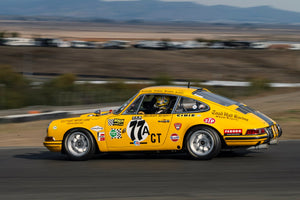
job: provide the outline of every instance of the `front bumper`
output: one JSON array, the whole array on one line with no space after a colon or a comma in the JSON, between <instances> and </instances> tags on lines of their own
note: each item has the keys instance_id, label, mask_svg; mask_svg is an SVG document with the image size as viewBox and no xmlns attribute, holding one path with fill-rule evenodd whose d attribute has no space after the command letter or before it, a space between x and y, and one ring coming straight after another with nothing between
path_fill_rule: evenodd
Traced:
<instances>
[{"instance_id":1,"label":"front bumper","mask_svg":"<svg viewBox=\"0 0 300 200\"><path fill-rule=\"evenodd\" d=\"M47 147L50 151L55 152L61 152L62 148L62 141L46 141L43 143L45 147Z\"/></svg>"}]
</instances>

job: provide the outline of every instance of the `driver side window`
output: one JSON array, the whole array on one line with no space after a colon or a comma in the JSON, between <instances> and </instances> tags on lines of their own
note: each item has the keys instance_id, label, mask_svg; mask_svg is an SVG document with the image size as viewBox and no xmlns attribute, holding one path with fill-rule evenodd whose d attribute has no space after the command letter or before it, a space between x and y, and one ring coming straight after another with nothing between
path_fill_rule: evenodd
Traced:
<instances>
[{"instance_id":1,"label":"driver side window","mask_svg":"<svg viewBox=\"0 0 300 200\"><path fill-rule=\"evenodd\" d=\"M168 95L145 95L145 97L143 101L139 110L139 113L146 114L171 114L172 111L177 98L176 96Z\"/></svg>"},{"instance_id":2,"label":"driver side window","mask_svg":"<svg viewBox=\"0 0 300 200\"><path fill-rule=\"evenodd\" d=\"M127 109L124 113L125 114L133 114L131 115L138 114L171 114L173 110L173 108L177 98L176 96L168 95L160 95L149 94L145 95L142 95L135 100Z\"/></svg>"},{"instance_id":3,"label":"driver side window","mask_svg":"<svg viewBox=\"0 0 300 200\"><path fill-rule=\"evenodd\" d=\"M190 98L182 97L181 97L176 107L175 112L176 113L180 113L197 112L204 112L209 110L209 106L206 104L196 100Z\"/></svg>"},{"instance_id":4,"label":"driver side window","mask_svg":"<svg viewBox=\"0 0 300 200\"><path fill-rule=\"evenodd\" d=\"M142 95L138 97L127 109L124 113L125 114L136 114L139 107L142 99L143 99L143 95Z\"/></svg>"}]
</instances>

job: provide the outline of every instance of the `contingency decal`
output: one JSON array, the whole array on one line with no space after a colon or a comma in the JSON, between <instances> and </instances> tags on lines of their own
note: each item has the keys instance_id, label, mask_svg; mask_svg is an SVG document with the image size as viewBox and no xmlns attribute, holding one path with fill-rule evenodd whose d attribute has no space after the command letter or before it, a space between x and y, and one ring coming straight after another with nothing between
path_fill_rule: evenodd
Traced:
<instances>
[{"instance_id":1,"label":"contingency decal","mask_svg":"<svg viewBox=\"0 0 300 200\"><path fill-rule=\"evenodd\" d=\"M116 129L112 128L110 131L109 135L111 136L111 139L121 139L122 137L121 133L121 129Z\"/></svg>"},{"instance_id":2,"label":"contingency decal","mask_svg":"<svg viewBox=\"0 0 300 200\"><path fill-rule=\"evenodd\" d=\"M133 142L129 143L132 144L133 144L137 146L141 144L148 144L145 142L141 142L143 141L150 135L149 128L149 127L146 121L142 119L134 119L129 122L126 129L129 137Z\"/></svg>"},{"instance_id":3,"label":"contingency decal","mask_svg":"<svg viewBox=\"0 0 300 200\"><path fill-rule=\"evenodd\" d=\"M212 110L212 113L215 117L223 119L236 120L241 120L248 121L248 119L239 115L226 112L222 112L222 111L219 112L215 110Z\"/></svg>"},{"instance_id":4,"label":"contingency decal","mask_svg":"<svg viewBox=\"0 0 300 200\"><path fill-rule=\"evenodd\" d=\"M98 132L98 141L105 141L105 133L103 132Z\"/></svg>"},{"instance_id":5,"label":"contingency decal","mask_svg":"<svg viewBox=\"0 0 300 200\"><path fill-rule=\"evenodd\" d=\"M174 133L170 136L170 139L174 142L178 141L179 139L179 138L178 134Z\"/></svg>"},{"instance_id":6,"label":"contingency decal","mask_svg":"<svg viewBox=\"0 0 300 200\"><path fill-rule=\"evenodd\" d=\"M124 119L120 119L114 118L116 119L108 119L108 125L111 126L123 126L124 124Z\"/></svg>"},{"instance_id":7,"label":"contingency decal","mask_svg":"<svg viewBox=\"0 0 300 200\"><path fill-rule=\"evenodd\" d=\"M176 130L180 130L182 125L181 123L174 123L174 126Z\"/></svg>"},{"instance_id":8,"label":"contingency decal","mask_svg":"<svg viewBox=\"0 0 300 200\"><path fill-rule=\"evenodd\" d=\"M95 126L90 129L97 132L104 130L103 129L103 127L97 126Z\"/></svg>"},{"instance_id":9,"label":"contingency decal","mask_svg":"<svg viewBox=\"0 0 300 200\"><path fill-rule=\"evenodd\" d=\"M177 117L195 117L195 114L177 114Z\"/></svg>"},{"instance_id":10,"label":"contingency decal","mask_svg":"<svg viewBox=\"0 0 300 200\"><path fill-rule=\"evenodd\" d=\"M134 116L133 115L132 120L138 120L143 118L140 116Z\"/></svg>"},{"instance_id":11,"label":"contingency decal","mask_svg":"<svg viewBox=\"0 0 300 200\"><path fill-rule=\"evenodd\" d=\"M213 118L205 118L204 121L205 123L209 124L213 124L217 121Z\"/></svg>"},{"instance_id":12,"label":"contingency decal","mask_svg":"<svg viewBox=\"0 0 300 200\"><path fill-rule=\"evenodd\" d=\"M242 129L224 129L224 135L242 135Z\"/></svg>"}]
</instances>

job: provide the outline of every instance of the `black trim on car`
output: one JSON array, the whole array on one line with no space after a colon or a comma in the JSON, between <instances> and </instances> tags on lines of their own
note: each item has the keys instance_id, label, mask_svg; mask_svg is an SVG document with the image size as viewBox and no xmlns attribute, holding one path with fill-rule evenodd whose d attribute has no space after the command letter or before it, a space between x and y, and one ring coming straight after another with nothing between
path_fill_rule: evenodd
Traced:
<instances>
[{"instance_id":1,"label":"black trim on car","mask_svg":"<svg viewBox=\"0 0 300 200\"><path fill-rule=\"evenodd\" d=\"M256 112L252 114L254 114L262 119L269 124L269 126L275 125L274 124L268 117L261 113L256 111Z\"/></svg>"},{"instance_id":2,"label":"black trim on car","mask_svg":"<svg viewBox=\"0 0 300 200\"><path fill-rule=\"evenodd\" d=\"M266 139L269 137L267 136L258 136L254 137L225 137L225 140L246 140L261 139Z\"/></svg>"},{"instance_id":3,"label":"black trim on car","mask_svg":"<svg viewBox=\"0 0 300 200\"><path fill-rule=\"evenodd\" d=\"M237 105L238 103L238 102L223 96L212 93L208 91L200 90L199 89L191 93L194 95L205 99L216 103L222 105L226 107L233 105Z\"/></svg>"},{"instance_id":4,"label":"black trim on car","mask_svg":"<svg viewBox=\"0 0 300 200\"><path fill-rule=\"evenodd\" d=\"M236 104L239 106L236 110L244 114L252 113L253 114L265 121L267 123L268 123L269 126L272 126L274 124L272 120L270 120L270 118L259 112L253 109L248 106L247 106L240 104Z\"/></svg>"}]
</instances>

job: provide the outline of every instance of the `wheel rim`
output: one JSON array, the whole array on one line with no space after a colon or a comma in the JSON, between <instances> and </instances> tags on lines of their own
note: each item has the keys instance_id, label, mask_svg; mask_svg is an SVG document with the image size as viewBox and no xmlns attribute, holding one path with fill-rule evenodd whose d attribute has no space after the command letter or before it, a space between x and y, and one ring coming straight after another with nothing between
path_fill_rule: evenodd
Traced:
<instances>
[{"instance_id":1,"label":"wheel rim","mask_svg":"<svg viewBox=\"0 0 300 200\"><path fill-rule=\"evenodd\" d=\"M203 130L201 130L194 132L191 136L189 142L190 150L191 148L192 152L199 156L203 156L207 155L213 150L214 144L214 140L211 134L207 131Z\"/></svg>"},{"instance_id":2,"label":"wheel rim","mask_svg":"<svg viewBox=\"0 0 300 200\"><path fill-rule=\"evenodd\" d=\"M82 156L89 152L90 147L90 143L88 138L84 133L80 132L73 132L68 138L67 142L67 146L71 154L75 156Z\"/></svg>"}]
</instances>

